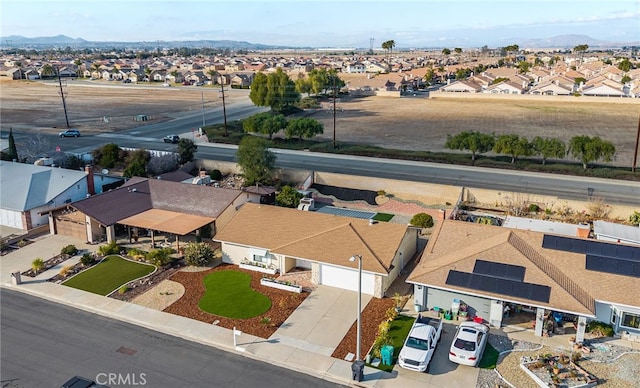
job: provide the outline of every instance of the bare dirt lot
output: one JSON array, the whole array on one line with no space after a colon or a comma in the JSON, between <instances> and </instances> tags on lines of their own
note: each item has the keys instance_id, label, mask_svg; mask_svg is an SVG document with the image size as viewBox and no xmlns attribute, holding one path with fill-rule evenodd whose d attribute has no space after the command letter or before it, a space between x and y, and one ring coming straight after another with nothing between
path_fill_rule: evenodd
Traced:
<instances>
[{"instance_id":1,"label":"bare dirt lot","mask_svg":"<svg viewBox=\"0 0 640 388\"><path fill-rule=\"evenodd\" d=\"M418 97L397 98L390 97L344 98L337 103L336 116L336 140L363 143L398 149L437 151L443 150L447 135L469 130L477 130L494 134L517 133L530 139L536 136L560 138L566 142L574 135L598 136L613 143L618 151L614 164L627 166L631 164L640 111L640 100L610 98L511 96L470 95L454 96L433 93L434 98ZM68 114L71 125L86 131L114 131L136 127L143 123L133 121L133 116L143 114L151 118L150 123L168 120L181 114L201 112L203 98L208 109L221 106L219 89L209 87L168 87L124 84L102 81L68 81L65 90ZM0 86L0 114L3 133L10 127L52 132L66 125L58 84L26 81L1 81ZM328 140L333 138L333 112L327 109L330 105L326 102L323 108L309 115L325 124L325 132L321 137ZM227 104L247 98L247 90L229 90ZM106 115L108 123L103 120Z\"/></svg>"}]
</instances>

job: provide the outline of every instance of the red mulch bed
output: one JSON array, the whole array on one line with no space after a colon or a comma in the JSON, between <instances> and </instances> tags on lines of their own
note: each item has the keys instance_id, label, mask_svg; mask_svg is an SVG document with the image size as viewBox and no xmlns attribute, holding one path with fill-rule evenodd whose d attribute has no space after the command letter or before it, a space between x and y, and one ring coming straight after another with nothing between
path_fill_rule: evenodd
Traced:
<instances>
[{"instance_id":1,"label":"red mulch bed","mask_svg":"<svg viewBox=\"0 0 640 388\"><path fill-rule=\"evenodd\" d=\"M260 285L260 279L265 275L259 272L244 270L235 265L223 264L210 270L199 272L177 272L169 279L180 283L185 287L185 293L180 299L163 311L208 323L218 320L217 325L229 329L235 328L244 332L261 338L268 339L310 293L304 292L299 294ZM203 278L214 271L232 270L246 273L252 276L251 287L255 290L269 297L272 302L272 307L265 313L256 317L245 319L233 319L212 314L203 311L198 307L198 303L205 293ZM263 318L269 318L271 323L267 324L262 322Z\"/></svg>"},{"instance_id":2,"label":"red mulch bed","mask_svg":"<svg viewBox=\"0 0 640 388\"><path fill-rule=\"evenodd\" d=\"M376 298L372 298L363 311L361 317L362 321L361 326L361 352L360 359L363 360L373 344L378 333L378 328L379 324L386 320L386 311L395 306L394 300L390 298L386 298L380 299ZM344 360L348 353L356 354L357 344L357 320L351 327L343 339L333 353L332 357Z\"/></svg>"}]
</instances>

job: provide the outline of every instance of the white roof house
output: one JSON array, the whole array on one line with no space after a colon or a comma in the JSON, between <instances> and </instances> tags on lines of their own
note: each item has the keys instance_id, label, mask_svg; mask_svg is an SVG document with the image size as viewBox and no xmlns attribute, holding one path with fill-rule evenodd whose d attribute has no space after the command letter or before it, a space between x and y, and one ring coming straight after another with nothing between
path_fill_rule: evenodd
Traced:
<instances>
[{"instance_id":1,"label":"white roof house","mask_svg":"<svg viewBox=\"0 0 640 388\"><path fill-rule=\"evenodd\" d=\"M88 194L87 172L66 169L0 161L0 225L26 230L48 223L48 216L37 213L85 198Z\"/></svg>"},{"instance_id":2,"label":"white roof house","mask_svg":"<svg viewBox=\"0 0 640 388\"><path fill-rule=\"evenodd\" d=\"M570 224L545 220L525 218L521 217L507 216L502 226L508 228L514 229L535 231L536 232L549 233L574 237L579 236L588 236L590 228L588 225Z\"/></svg>"},{"instance_id":3,"label":"white roof house","mask_svg":"<svg viewBox=\"0 0 640 388\"><path fill-rule=\"evenodd\" d=\"M640 245L640 227L625 225L599 220L593 222L594 232L596 239L600 240L617 242L631 244Z\"/></svg>"}]
</instances>

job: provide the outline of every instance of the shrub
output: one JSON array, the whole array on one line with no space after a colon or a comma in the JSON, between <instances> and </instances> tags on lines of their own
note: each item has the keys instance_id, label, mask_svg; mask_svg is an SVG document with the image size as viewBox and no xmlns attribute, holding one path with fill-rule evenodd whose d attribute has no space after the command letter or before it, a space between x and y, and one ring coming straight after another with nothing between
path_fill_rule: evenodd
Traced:
<instances>
[{"instance_id":1,"label":"shrub","mask_svg":"<svg viewBox=\"0 0 640 388\"><path fill-rule=\"evenodd\" d=\"M629 221L630 223L635 226L639 226L640 224L640 212L637 211L633 211L635 212L631 215L630 214Z\"/></svg>"},{"instance_id":2,"label":"shrub","mask_svg":"<svg viewBox=\"0 0 640 388\"><path fill-rule=\"evenodd\" d=\"M27 245L27 241L26 241L23 239L19 241L18 240L17 245L20 249L21 248Z\"/></svg>"},{"instance_id":3,"label":"shrub","mask_svg":"<svg viewBox=\"0 0 640 388\"><path fill-rule=\"evenodd\" d=\"M222 176L222 174L220 170L216 169L209 171L209 174L212 180L216 180L217 181L221 180Z\"/></svg>"},{"instance_id":4,"label":"shrub","mask_svg":"<svg viewBox=\"0 0 640 388\"><path fill-rule=\"evenodd\" d=\"M385 197L386 195L386 191L384 190L378 190L377 193L378 196Z\"/></svg>"},{"instance_id":5,"label":"shrub","mask_svg":"<svg viewBox=\"0 0 640 388\"><path fill-rule=\"evenodd\" d=\"M198 266L204 266L208 264L212 261L214 257L214 253L212 249L208 244L204 243L192 243L187 243L184 253L185 262L189 265Z\"/></svg>"},{"instance_id":6,"label":"shrub","mask_svg":"<svg viewBox=\"0 0 640 388\"><path fill-rule=\"evenodd\" d=\"M88 266L94 263L95 262L95 258L92 254L88 253L84 253L86 254L83 254L80 260L80 261L83 265Z\"/></svg>"},{"instance_id":7,"label":"shrub","mask_svg":"<svg viewBox=\"0 0 640 388\"><path fill-rule=\"evenodd\" d=\"M59 273L60 276L66 277L73 268L73 265L70 265L62 267Z\"/></svg>"},{"instance_id":8,"label":"shrub","mask_svg":"<svg viewBox=\"0 0 640 388\"><path fill-rule=\"evenodd\" d=\"M411 225L423 228L430 228L434 226L434 222L432 216L426 213L419 213L415 215L414 215L410 222Z\"/></svg>"},{"instance_id":9,"label":"shrub","mask_svg":"<svg viewBox=\"0 0 640 388\"><path fill-rule=\"evenodd\" d=\"M266 326L269 326L271 323L271 318L269 317L263 317L260 321L260 323Z\"/></svg>"},{"instance_id":10,"label":"shrub","mask_svg":"<svg viewBox=\"0 0 640 388\"><path fill-rule=\"evenodd\" d=\"M533 203L528 206L528 211L532 213L537 212L540 210L539 206L536 204Z\"/></svg>"},{"instance_id":11,"label":"shrub","mask_svg":"<svg viewBox=\"0 0 640 388\"><path fill-rule=\"evenodd\" d=\"M119 288L118 293L122 295L123 294L125 293L130 289L128 285L124 285Z\"/></svg>"},{"instance_id":12,"label":"shrub","mask_svg":"<svg viewBox=\"0 0 640 388\"><path fill-rule=\"evenodd\" d=\"M136 248L132 248L127 251L127 255L135 259L136 260L141 261L145 259L146 252Z\"/></svg>"},{"instance_id":13,"label":"shrub","mask_svg":"<svg viewBox=\"0 0 640 388\"><path fill-rule=\"evenodd\" d=\"M120 250L120 248L114 241L111 242L105 245L100 246L98 249L98 253L104 256L110 255L113 254L118 254Z\"/></svg>"},{"instance_id":14,"label":"shrub","mask_svg":"<svg viewBox=\"0 0 640 388\"><path fill-rule=\"evenodd\" d=\"M397 310L394 308L392 307L386 310L385 315L387 319L388 322L392 321L397 318L398 314Z\"/></svg>"},{"instance_id":15,"label":"shrub","mask_svg":"<svg viewBox=\"0 0 640 388\"><path fill-rule=\"evenodd\" d=\"M174 259L170 256L174 251L170 248L164 248L160 249L154 249L147 253L145 259L150 263L157 266L164 266L170 263Z\"/></svg>"},{"instance_id":16,"label":"shrub","mask_svg":"<svg viewBox=\"0 0 640 388\"><path fill-rule=\"evenodd\" d=\"M61 249L61 254L66 254L72 256L73 256L78 253L78 249L75 247L76 246L71 244L66 246Z\"/></svg>"},{"instance_id":17,"label":"shrub","mask_svg":"<svg viewBox=\"0 0 640 388\"><path fill-rule=\"evenodd\" d=\"M611 337L615 334L613 328L610 324L598 321L591 321L587 324L586 331L596 336Z\"/></svg>"},{"instance_id":18,"label":"shrub","mask_svg":"<svg viewBox=\"0 0 640 388\"><path fill-rule=\"evenodd\" d=\"M38 272L44 269L45 264L43 259L41 258L37 258L32 261L32 269L36 272Z\"/></svg>"}]
</instances>

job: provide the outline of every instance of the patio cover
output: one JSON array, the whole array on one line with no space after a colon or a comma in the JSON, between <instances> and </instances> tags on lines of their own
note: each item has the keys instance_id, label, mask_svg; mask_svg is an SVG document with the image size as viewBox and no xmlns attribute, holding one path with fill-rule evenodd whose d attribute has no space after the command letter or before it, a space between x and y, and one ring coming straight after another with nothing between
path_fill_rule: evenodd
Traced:
<instances>
[{"instance_id":1,"label":"patio cover","mask_svg":"<svg viewBox=\"0 0 640 388\"><path fill-rule=\"evenodd\" d=\"M159 209L150 209L146 211L119 221L118 223L130 226L155 230L180 235L185 235L199 228L215 221L215 218L206 217L181 213Z\"/></svg>"}]
</instances>

